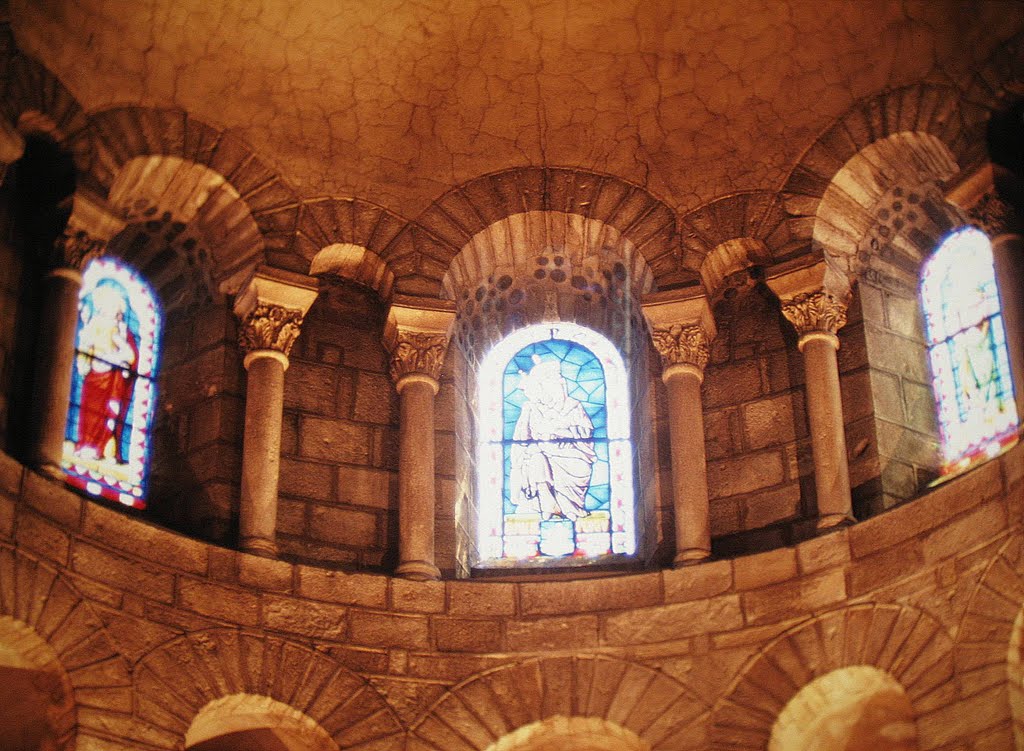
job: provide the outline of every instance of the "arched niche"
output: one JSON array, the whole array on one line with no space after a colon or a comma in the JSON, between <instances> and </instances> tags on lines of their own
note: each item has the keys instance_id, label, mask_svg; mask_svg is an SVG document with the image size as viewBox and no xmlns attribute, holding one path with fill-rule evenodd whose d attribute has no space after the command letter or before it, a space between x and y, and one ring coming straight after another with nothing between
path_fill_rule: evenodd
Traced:
<instances>
[{"instance_id":1,"label":"arched niche","mask_svg":"<svg viewBox=\"0 0 1024 751\"><path fill-rule=\"evenodd\" d=\"M595 717L555 716L520 727L487 747L486 751L650 751L650 745L631 731L605 719Z\"/></svg>"},{"instance_id":2,"label":"arched niche","mask_svg":"<svg viewBox=\"0 0 1024 751\"><path fill-rule=\"evenodd\" d=\"M73 749L75 744L76 711L71 683L54 650L29 626L8 616L0 616L0 747L8 751L63 751Z\"/></svg>"},{"instance_id":3,"label":"arched niche","mask_svg":"<svg viewBox=\"0 0 1024 751\"><path fill-rule=\"evenodd\" d=\"M210 702L202 708L193 720L185 736L185 748L189 751L338 751L338 746L316 722L296 709L269 697L252 694L233 694Z\"/></svg>"},{"instance_id":4,"label":"arched niche","mask_svg":"<svg viewBox=\"0 0 1024 751\"><path fill-rule=\"evenodd\" d=\"M857 665L834 670L810 682L794 695L779 714L772 728L767 751L917 751L918 747L914 711L903 687L888 673L873 666Z\"/></svg>"}]
</instances>

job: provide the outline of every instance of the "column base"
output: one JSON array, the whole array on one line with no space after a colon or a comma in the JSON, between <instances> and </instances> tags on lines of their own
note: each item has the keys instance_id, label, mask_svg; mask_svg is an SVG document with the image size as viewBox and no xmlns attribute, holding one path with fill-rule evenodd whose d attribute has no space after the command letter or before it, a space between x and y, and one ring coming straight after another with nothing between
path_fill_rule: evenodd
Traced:
<instances>
[{"instance_id":1,"label":"column base","mask_svg":"<svg viewBox=\"0 0 1024 751\"><path fill-rule=\"evenodd\" d=\"M697 548L690 548L677 553L673 561L673 565L677 568L701 563L711 557L711 551L707 549Z\"/></svg>"},{"instance_id":2,"label":"column base","mask_svg":"<svg viewBox=\"0 0 1024 751\"><path fill-rule=\"evenodd\" d=\"M850 525L854 522L848 515L835 513L819 517L814 528L819 532Z\"/></svg>"},{"instance_id":3,"label":"column base","mask_svg":"<svg viewBox=\"0 0 1024 751\"><path fill-rule=\"evenodd\" d=\"M429 562L420 560L421 561L410 561L402 562L396 569L396 575L414 581L435 581L440 579L440 571L435 565Z\"/></svg>"},{"instance_id":4,"label":"column base","mask_svg":"<svg viewBox=\"0 0 1024 751\"><path fill-rule=\"evenodd\" d=\"M266 558L277 558L278 550L274 541L264 538L253 537L242 539L239 547L243 552Z\"/></svg>"}]
</instances>

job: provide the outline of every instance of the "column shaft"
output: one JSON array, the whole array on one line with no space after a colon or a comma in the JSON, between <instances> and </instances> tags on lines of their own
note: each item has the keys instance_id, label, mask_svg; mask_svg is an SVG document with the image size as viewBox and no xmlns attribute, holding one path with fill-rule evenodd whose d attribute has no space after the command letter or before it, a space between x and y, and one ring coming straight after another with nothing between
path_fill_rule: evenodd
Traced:
<instances>
[{"instance_id":1,"label":"column shaft","mask_svg":"<svg viewBox=\"0 0 1024 751\"><path fill-rule=\"evenodd\" d=\"M397 384L400 395L399 514L400 563L396 573L406 578L417 580L439 579L440 575L434 561L435 456L434 435L434 397L438 389L437 381L425 374L415 373L401 377Z\"/></svg>"},{"instance_id":2,"label":"column shaft","mask_svg":"<svg viewBox=\"0 0 1024 751\"><path fill-rule=\"evenodd\" d=\"M255 350L246 356L247 382L240 513L240 548L247 552L268 557L276 556L276 529L282 416L283 412L284 377L288 357L274 350Z\"/></svg>"},{"instance_id":3,"label":"column shaft","mask_svg":"<svg viewBox=\"0 0 1024 751\"><path fill-rule=\"evenodd\" d=\"M44 320L46 324L39 342L40 348L38 360L36 405L38 410L37 429L33 449L33 461L39 469L50 476L62 478L61 463L71 389L81 276L77 271L69 268L59 268L46 277L45 310Z\"/></svg>"},{"instance_id":4,"label":"column shaft","mask_svg":"<svg viewBox=\"0 0 1024 751\"><path fill-rule=\"evenodd\" d=\"M815 470L815 483L819 517L817 525L819 529L833 527L851 519L852 504L836 352L838 341L833 334L813 332L803 336L800 341L805 370L807 405Z\"/></svg>"},{"instance_id":5,"label":"column shaft","mask_svg":"<svg viewBox=\"0 0 1024 751\"><path fill-rule=\"evenodd\" d=\"M702 376L698 367L686 365L669 366L663 376L668 394L668 398L676 539L676 555L674 561L677 566L698 562L710 556L709 506L701 388Z\"/></svg>"},{"instance_id":6,"label":"column shaft","mask_svg":"<svg viewBox=\"0 0 1024 751\"><path fill-rule=\"evenodd\" d=\"M1004 234L997 237L992 241L994 265L1006 335L1009 362L1014 384L1014 389L1018 418L1024 418L1024 238L1017 234Z\"/></svg>"}]
</instances>

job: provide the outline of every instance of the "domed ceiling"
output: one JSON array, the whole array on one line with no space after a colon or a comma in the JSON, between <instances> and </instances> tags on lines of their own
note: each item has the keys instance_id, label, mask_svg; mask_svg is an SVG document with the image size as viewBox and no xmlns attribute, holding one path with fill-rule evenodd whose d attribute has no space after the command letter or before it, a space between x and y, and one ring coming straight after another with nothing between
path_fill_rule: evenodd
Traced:
<instances>
[{"instance_id":1,"label":"domed ceiling","mask_svg":"<svg viewBox=\"0 0 1024 751\"><path fill-rule=\"evenodd\" d=\"M8 12L19 46L51 68L89 113L124 104L178 108L243 138L304 195L358 196L412 218L451 187L483 174L525 165L573 166L613 174L641 185L682 213L735 190L776 190L817 135L860 98L919 81L963 85L1002 42L1024 28L1024 5L1005 2L820 2L669 0L509 0L425 0L254 0L250 2L70 0L11 0Z\"/></svg>"}]
</instances>

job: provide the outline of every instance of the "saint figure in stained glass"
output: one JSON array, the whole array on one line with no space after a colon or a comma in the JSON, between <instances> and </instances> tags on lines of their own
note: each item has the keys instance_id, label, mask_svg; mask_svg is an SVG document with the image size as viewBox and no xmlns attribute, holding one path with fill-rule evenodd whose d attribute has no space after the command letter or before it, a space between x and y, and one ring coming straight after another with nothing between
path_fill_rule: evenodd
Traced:
<instances>
[{"instance_id":1,"label":"saint figure in stained glass","mask_svg":"<svg viewBox=\"0 0 1024 751\"><path fill-rule=\"evenodd\" d=\"M72 373L72 386L63 461L68 482L94 494L139 507L143 506L144 484L155 395L153 380L157 353L156 346L160 321L156 302L151 290L131 269L110 258L93 260L85 270L80 296L75 358Z\"/></svg>"},{"instance_id":2,"label":"saint figure in stained glass","mask_svg":"<svg viewBox=\"0 0 1024 751\"><path fill-rule=\"evenodd\" d=\"M1012 389L1004 329L995 277L991 244L983 231L968 227L953 232L926 263L922 271L921 293L940 429L945 473L962 470L987 457L998 453L1017 439L1018 419Z\"/></svg>"},{"instance_id":3,"label":"saint figure in stained glass","mask_svg":"<svg viewBox=\"0 0 1024 751\"><path fill-rule=\"evenodd\" d=\"M560 362L556 360L543 361L536 353L532 358L534 365L528 373L520 371L519 386L525 397L514 431L511 449L511 483L512 502L519 510L538 512L545 521L553 518L576 519L586 516L585 498L590 485L591 472L596 456L591 438L593 425L579 401L568 395L566 382L560 371Z\"/></svg>"},{"instance_id":4,"label":"saint figure in stained glass","mask_svg":"<svg viewBox=\"0 0 1024 751\"><path fill-rule=\"evenodd\" d=\"M478 455L480 506L480 551L482 560L523 560L567 557L588 558L635 551L631 452L626 374L621 355L605 338L579 325L560 323L531 326L509 335L485 357L478 374L481 404Z\"/></svg>"}]
</instances>

